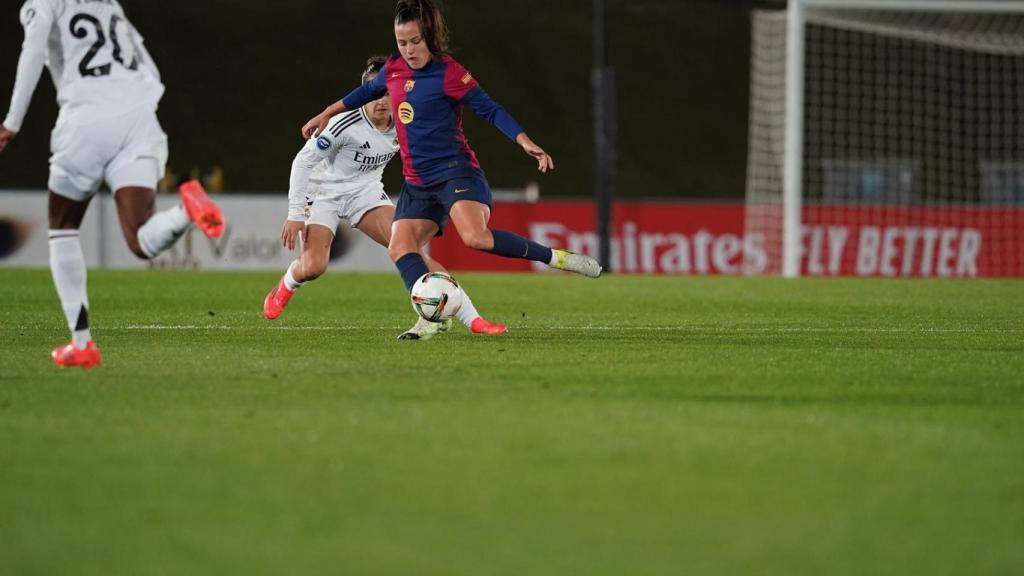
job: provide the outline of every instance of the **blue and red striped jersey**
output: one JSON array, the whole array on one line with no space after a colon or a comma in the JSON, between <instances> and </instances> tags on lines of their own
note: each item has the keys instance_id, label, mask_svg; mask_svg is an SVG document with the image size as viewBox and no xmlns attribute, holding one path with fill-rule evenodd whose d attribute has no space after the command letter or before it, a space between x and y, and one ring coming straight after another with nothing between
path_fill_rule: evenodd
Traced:
<instances>
[{"instance_id":1,"label":"blue and red striped jersey","mask_svg":"<svg viewBox=\"0 0 1024 576\"><path fill-rule=\"evenodd\" d=\"M411 69L398 53L393 53L377 77L348 94L341 100L347 109L355 109L386 94L390 95L392 113L395 117L405 180L412 185L427 186L454 178L482 175L481 167L464 134L462 125L463 105L467 104L480 116L494 125L513 141L523 131L515 120L481 88L470 72L449 56L434 57L430 63L418 70Z\"/></svg>"}]
</instances>

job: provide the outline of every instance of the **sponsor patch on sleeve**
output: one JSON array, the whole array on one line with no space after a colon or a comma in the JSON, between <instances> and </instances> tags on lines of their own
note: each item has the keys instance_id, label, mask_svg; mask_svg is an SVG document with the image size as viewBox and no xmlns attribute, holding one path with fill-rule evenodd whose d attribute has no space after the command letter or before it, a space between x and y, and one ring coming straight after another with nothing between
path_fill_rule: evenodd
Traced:
<instances>
[{"instance_id":1,"label":"sponsor patch on sleeve","mask_svg":"<svg viewBox=\"0 0 1024 576\"><path fill-rule=\"evenodd\" d=\"M331 140L325 136L319 136L316 141L316 145L319 150L324 151L328 150L331 145Z\"/></svg>"},{"instance_id":2,"label":"sponsor patch on sleeve","mask_svg":"<svg viewBox=\"0 0 1024 576\"><path fill-rule=\"evenodd\" d=\"M472 77L471 73L468 72L462 76L461 80L463 84L468 84L473 81L473 77Z\"/></svg>"}]
</instances>

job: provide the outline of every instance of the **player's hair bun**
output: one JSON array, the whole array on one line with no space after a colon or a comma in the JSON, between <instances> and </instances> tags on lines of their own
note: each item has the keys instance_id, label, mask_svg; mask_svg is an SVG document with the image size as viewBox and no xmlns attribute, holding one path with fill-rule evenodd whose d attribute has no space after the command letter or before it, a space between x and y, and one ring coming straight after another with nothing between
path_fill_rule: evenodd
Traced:
<instances>
[{"instance_id":1,"label":"player's hair bun","mask_svg":"<svg viewBox=\"0 0 1024 576\"><path fill-rule=\"evenodd\" d=\"M369 80L371 75L378 74L387 62L387 57L379 55L375 55L368 58L361 76L361 83L365 84Z\"/></svg>"}]
</instances>

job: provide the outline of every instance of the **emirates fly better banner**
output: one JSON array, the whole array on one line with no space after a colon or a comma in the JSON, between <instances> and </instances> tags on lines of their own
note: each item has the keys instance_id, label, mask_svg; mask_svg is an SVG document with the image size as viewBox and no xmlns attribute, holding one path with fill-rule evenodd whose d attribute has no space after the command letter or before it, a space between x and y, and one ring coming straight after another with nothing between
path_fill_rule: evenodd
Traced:
<instances>
[{"instance_id":1,"label":"emirates fly better banner","mask_svg":"<svg viewBox=\"0 0 1024 576\"><path fill-rule=\"evenodd\" d=\"M1024 209L915 208L808 206L804 212L802 271L805 276L937 277L941 278L1024 277ZM612 257L616 272L655 274L733 275L779 270L778 248L769 251L766 237L744 234L744 204L630 202L616 205ZM285 211L283 196L251 196L225 194L218 196L229 225L223 237L213 241L193 231L153 262L138 261L126 248L109 194L93 200L82 230L83 249L90 267L283 270L298 253L282 249L278 235ZM494 227L510 230L547 245L593 254L597 252L593 205L588 202L545 202L537 203L495 203L491 222ZM46 193L0 193L0 266L48 266ZM463 246L453 225L444 236L431 242L431 253L452 270L548 271L547 266L472 251ZM356 231L343 227L332 249L332 270L394 272L385 249ZM176 202L173 196L160 196L161 209Z\"/></svg>"},{"instance_id":2,"label":"emirates fly better banner","mask_svg":"<svg viewBox=\"0 0 1024 576\"><path fill-rule=\"evenodd\" d=\"M949 278L997 277L1024 277L1024 208L997 209L873 207L847 207L807 207L804 212L802 271L807 276L930 277ZM778 268L762 235L744 235L744 205L738 204L634 202L617 204L614 216L613 265L617 272L657 274L727 274L758 273ZM516 232L543 244L595 255L597 251L594 208L590 202L545 202L533 204L495 203L491 226ZM464 248L453 225L444 236L431 243L431 253L452 270L546 271L548 267L522 260L506 259Z\"/></svg>"}]
</instances>

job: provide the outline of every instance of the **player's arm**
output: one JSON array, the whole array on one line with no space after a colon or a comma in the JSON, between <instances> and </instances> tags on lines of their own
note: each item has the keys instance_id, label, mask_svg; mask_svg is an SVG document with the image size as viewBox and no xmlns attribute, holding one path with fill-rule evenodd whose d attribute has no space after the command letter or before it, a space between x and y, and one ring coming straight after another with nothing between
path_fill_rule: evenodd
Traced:
<instances>
[{"instance_id":1,"label":"player's arm","mask_svg":"<svg viewBox=\"0 0 1024 576\"><path fill-rule=\"evenodd\" d=\"M309 182L312 170L323 160L309 149L311 144L315 147L315 141L311 140L306 143L293 160L289 180L288 207L287 217L283 225L281 233L282 245L289 250L294 250L297 237L301 236L305 242L305 212Z\"/></svg>"},{"instance_id":2,"label":"player's arm","mask_svg":"<svg viewBox=\"0 0 1024 576\"><path fill-rule=\"evenodd\" d=\"M535 143L530 138L509 113L492 99L481 87L477 86L470 91L464 100L477 114L491 123L507 136L521 146L524 152L538 161L538 170L544 172L554 168L553 158Z\"/></svg>"},{"instance_id":3,"label":"player's arm","mask_svg":"<svg viewBox=\"0 0 1024 576\"><path fill-rule=\"evenodd\" d=\"M34 92L46 61L47 39L54 20L52 9L48 2L35 1L24 4L20 16L25 35L18 64L14 88L7 114L0 129L0 152L20 130Z\"/></svg>"},{"instance_id":4,"label":"player's arm","mask_svg":"<svg viewBox=\"0 0 1024 576\"><path fill-rule=\"evenodd\" d=\"M289 201L287 217L282 229L281 236L282 244L290 250L294 249L296 239L300 234L305 242L305 211L309 187L309 181L314 168L336 153L341 144L340 140L335 138L328 132L307 142L293 160L289 181Z\"/></svg>"},{"instance_id":5,"label":"player's arm","mask_svg":"<svg viewBox=\"0 0 1024 576\"><path fill-rule=\"evenodd\" d=\"M467 70L453 61L446 72L444 88L446 95L466 104L477 114L496 127L509 138L521 146L526 153L538 161L538 168L542 173L554 168L553 159L544 150L534 143L511 115L488 95Z\"/></svg>"},{"instance_id":6,"label":"player's arm","mask_svg":"<svg viewBox=\"0 0 1024 576\"><path fill-rule=\"evenodd\" d=\"M364 105L385 95L387 91L386 80L387 65L375 78L353 90L341 100L330 105L324 111L310 119L302 128L302 136L308 139L321 135L331 117L346 111L355 110Z\"/></svg>"}]
</instances>

